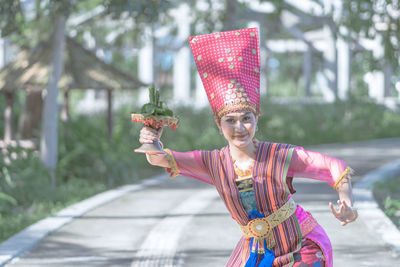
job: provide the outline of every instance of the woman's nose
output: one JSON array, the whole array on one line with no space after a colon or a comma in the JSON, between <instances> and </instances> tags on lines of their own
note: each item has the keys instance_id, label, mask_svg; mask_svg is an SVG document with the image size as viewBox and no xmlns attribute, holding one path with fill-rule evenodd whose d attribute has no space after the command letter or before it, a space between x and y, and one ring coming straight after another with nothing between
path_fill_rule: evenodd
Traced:
<instances>
[{"instance_id":1,"label":"woman's nose","mask_svg":"<svg viewBox=\"0 0 400 267\"><path fill-rule=\"evenodd\" d=\"M241 121L237 121L235 124L235 128L239 129L240 130L244 128L244 126L242 122Z\"/></svg>"}]
</instances>

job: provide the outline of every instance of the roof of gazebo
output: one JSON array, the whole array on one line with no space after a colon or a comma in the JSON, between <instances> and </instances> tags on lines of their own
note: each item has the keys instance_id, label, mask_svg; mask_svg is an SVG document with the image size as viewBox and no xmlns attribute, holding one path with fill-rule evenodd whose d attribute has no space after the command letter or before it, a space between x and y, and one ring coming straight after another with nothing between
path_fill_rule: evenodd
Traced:
<instances>
[{"instance_id":1,"label":"roof of gazebo","mask_svg":"<svg viewBox=\"0 0 400 267\"><path fill-rule=\"evenodd\" d=\"M92 52L86 49L81 45L69 37L66 37L64 56L64 68L59 83L59 88L80 89L135 89L146 85L138 79L128 74L101 60ZM4 68L0 70L0 91L13 91L18 89L35 88L42 89L47 85L52 54L52 42L49 41L40 43L33 51L26 50L22 50L14 61L7 64Z\"/></svg>"}]
</instances>

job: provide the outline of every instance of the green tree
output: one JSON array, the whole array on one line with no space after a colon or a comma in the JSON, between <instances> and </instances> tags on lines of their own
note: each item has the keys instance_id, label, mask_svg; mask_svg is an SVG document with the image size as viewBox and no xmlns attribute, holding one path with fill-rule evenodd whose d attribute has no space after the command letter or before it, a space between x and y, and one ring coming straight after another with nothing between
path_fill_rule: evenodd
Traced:
<instances>
[{"instance_id":1,"label":"green tree","mask_svg":"<svg viewBox=\"0 0 400 267\"><path fill-rule=\"evenodd\" d=\"M384 57L395 67L399 67L400 43L400 2L391 0L355 0L353 1L343 1L343 15L340 23L348 28L359 37L374 39L379 34L382 38L382 44L384 48Z\"/></svg>"},{"instance_id":2,"label":"green tree","mask_svg":"<svg viewBox=\"0 0 400 267\"><path fill-rule=\"evenodd\" d=\"M0 6L0 23L1 37L5 37L11 34L16 33L22 33L25 20L24 21L24 16L22 11L21 4L19 0L4 0Z\"/></svg>"},{"instance_id":3,"label":"green tree","mask_svg":"<svg viewBox=\"0 0 400 267\"><path fill-rule=\"evenodd\" d=\"M58 116L57 97L58 99L58 82L62 72L63 64L64 36L66 21L74 8L76 1L46 1L36 0L35 5L35 16L31 18L27 15L31 10L25 12L22 10L20 1L11 1L7 0L5 5L0 10L0 17L4 18L0 23L2 32L12 37L23 45L33 45L37 39L31 37L32 33L38 30L31 25L39 25L45 21L52 21L55 27L52 31L46 30L47 35L51 34L53 39L53 47L51 65L51 72L45 92L44 105L42 112L42 128L40 154L42 163L49 172L52 178L52 186L55 187L55 170L57 163L57 152L58 140L57 136ZM14 17L6 15L9 11ZM46 17L41 14L48 14Z\"/></svg>"}]
</instances>

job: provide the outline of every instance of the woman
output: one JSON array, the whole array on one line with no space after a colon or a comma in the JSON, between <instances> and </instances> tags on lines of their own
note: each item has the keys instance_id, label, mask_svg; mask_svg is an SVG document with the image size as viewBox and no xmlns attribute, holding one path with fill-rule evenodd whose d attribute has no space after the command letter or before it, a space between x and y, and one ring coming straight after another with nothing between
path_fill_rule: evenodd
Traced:
<instances>
[{"instance_id":1,"label":"woman","mask_svg":"<svg viewBox=\"0 0 400 267\"><path fill-rule=\"evenodd\" d=\"M166 154L146 155L150 164L165 167L172 177L178 174L198 179L215 186L231 215L237 222L243 233L226 266L332 266L332 249L329 239L324 231L309 212L304 211L291 197L294 192L292 185L292 178L298 176L326 181L338 191L339 198L338 202L339 210L335 210L333 203L329 204L334 216L344 225L355 220L357 216L353 203L349 178L352 172L345 162L335 158L315 152L306 151L302 148L286 144L259 142L254 138L260 113L259 106L259 63L258 32L256 28L247 29L190 37L190 45L220 132L229 144L220 150L206 151L177 152L166 149ZM144 144L160 139L162 130L158 131L145 126L141 131L139 141Z\"/></svg>"}]
</instances>

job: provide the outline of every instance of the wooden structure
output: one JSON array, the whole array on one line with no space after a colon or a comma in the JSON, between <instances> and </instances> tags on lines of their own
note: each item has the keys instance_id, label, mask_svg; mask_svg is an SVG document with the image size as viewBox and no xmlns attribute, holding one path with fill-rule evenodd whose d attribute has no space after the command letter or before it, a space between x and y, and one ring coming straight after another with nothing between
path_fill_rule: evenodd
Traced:
<instances>
[{"instance_id":1,"label":"wooden structure","mask_svg":"<svg viewBox=\"0 0 400 267\"><path fill-rule=\"evenodd\" d=\"M25 90L27 95L25 109L23 116L20 121L21 138L31 138L34 130L39 128L38 124L41 116L42 96L45 91L51 71L50 68L52 45L51 41L47 41L39 44L33 51L23 50L19 53L15 61L9 63L4 68L0 70L0 90L6 98L7 105L4 113L5 119L5 125L4 142L13 140L12 117L12 107L14 94L16 90ZM64 94L64 102L61 116L65 121L68 117L68 94L70 90L77 89L84 89L107 90L108 102L108 134L111 141L112 129L112 94L114 90L135 90L146 85L136 78L123 72L99 59L94 53L86 49L74 40L67 37L64 54L64 70L59 82L59 87Z\"/></svg>"}]
</instances>

